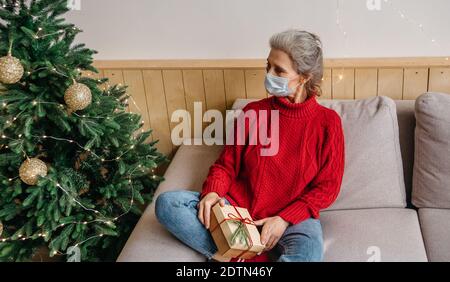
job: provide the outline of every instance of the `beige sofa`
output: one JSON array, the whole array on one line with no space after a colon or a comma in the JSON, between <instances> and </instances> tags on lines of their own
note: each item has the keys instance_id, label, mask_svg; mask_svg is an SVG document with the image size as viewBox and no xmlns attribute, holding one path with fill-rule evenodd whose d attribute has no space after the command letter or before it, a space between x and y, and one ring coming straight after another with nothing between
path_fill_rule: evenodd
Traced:
<instances>
[{"instance_id":1,"label":"beige sofa","mask_svg":"<svg viewBox=\"0 0 450 282\"><path fill-rule=\"evenodd\" d=\"M324 261L409 261L450 260L449 250L442 249L436 242L447 241L445 245L450 246L448 241L450 234L450 212L439 206L434 206L425 201L421 202L421 210L412 209L411 196L413 182L415 125L415 100L397 101L382 96L361 100L318 100L322 105L336 110L342 118L346 142L346 163L343 183L337 201L320 215L324 233ZM159 224L155 216L154 201L147 208L134 230L117 261L205 261L204 257L189 248L175 238ZM209 168L221 152L222 146L187 146L183 145L178 150L165 174L166 180L159 185L154 198L164 191L181 189L200 190ZM252 100L239 99L233 104L233 109L241 109Z\"/></svg>"}]
</instances>

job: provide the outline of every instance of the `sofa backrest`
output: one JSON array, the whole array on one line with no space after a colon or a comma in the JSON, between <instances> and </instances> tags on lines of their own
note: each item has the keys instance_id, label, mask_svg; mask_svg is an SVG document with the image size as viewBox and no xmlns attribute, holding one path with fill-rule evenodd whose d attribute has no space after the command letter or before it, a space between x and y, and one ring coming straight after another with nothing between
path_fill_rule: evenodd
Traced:
<instances>
[{"instance_id":1,"label":"sofa backrest","mask_svg":"<svg viewBox=\"0 0 450 282\"><path fill-rule=\"evenodd\" d=\"M395 100L395 102L398 126L398 139L400 143L401 158L401 162L403 165L401 173L403 173L404 185L399 187L404 187L406 196L406 202L408 206L411 206L411 196L412 174L414 155L414 131L415 127L414 106L414 100ZM254 99L237 99L233 105L233 109L242 109L247 104L253 101L257 101ZM378 207L376 202L371 207L372 203L361 203L362 206L349 206L346 204L340 205L338 202L337 209L342 208L365 208ZM345 100L329 100L319 99L318 102L326 106L331 104L335 105L340 102L357 102L358 100L353 101ZM387 206L380 205L380 207L396 207L402 204L397 200L392 203L388 201ZM382 195L383 199L386 199L392 195ZM380 192L381 194L385 194L386 190ZM397 198L401 196L399 194Z\"/></svg>"},{"instance_id":2,"label":"sofa backrest","mask_svg":"<svg viewBox=\"0 0 450 282\"><path fill-rule=\"evenodd\" d=\"M450 209L450 146L450 113L448 109L450 106L450 95L445 93L436 93L429 92L418 97L415 104L416 127L415 132L415 161L412 180L413 184L412 193L412 202L416 208Z\"/></svg>"},{"instance_id":3,"label":"sofa backrest","mask_svg":"<svg viewBox=\"0 0 450 282\"><path fill-rule=\"evenodd\" d=\"M413 170L414 162L414 132L416 123L414 110L415 104L415 100L395 100L397 111L397 115L399 127L400 146L401 150L404 174L405 187L408 207L412 207L411 201L412 181Z\"/></svg>"}]
</instances>

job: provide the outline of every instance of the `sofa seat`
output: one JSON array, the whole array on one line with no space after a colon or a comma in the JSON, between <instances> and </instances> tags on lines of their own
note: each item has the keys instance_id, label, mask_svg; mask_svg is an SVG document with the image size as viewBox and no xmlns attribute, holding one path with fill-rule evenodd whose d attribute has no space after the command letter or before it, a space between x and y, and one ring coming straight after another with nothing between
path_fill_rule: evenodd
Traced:
<instances>
[{"instance_id":1,"label":"sofa seat","mask_svg":"<svg viewBox=\"0 0 450 282\"><path fill-rule=\"evenodd\" d=\"M395 208L379 208L375 209L345 210L327 211L321 212L321 221L324 235L324 261L337 262L335 261L356 262L374 261L391 262L406 262L411 261L418 262L427 261L427 257L423 241L418 218L416 211L411 209Z\"/></svg>"},{"instance_id":2,"label":"sofa seat","mask_svg":"<svg viewBox=\"0 0 450 282\"><path fill-rule=\"evenodd\" d=\"M119 262L201 262L205 262L206 258L191 249L182 243L168 232L157 220L155 214L154 203L148 206L148 207L136 226L117 260Z\"/></svg>"},{"instance_id":3,"label":"sofa seat","mask_svg":"<svg viewBox=\"0 0 450 282\"><path fill-rule=\"evenodd\" d=\"M155 213L155 200L158 195L166 191L185 189L190 190L200 191L204 180L206 178L209 168L219 156L224 146L190 145L181 145L178 149L164 175L165 179L159 186L154 196L154 200L146 209L136 226L118 258L118 261L206 261L206 259L183 244L174 237L157 221Z\"/></svg>"},{"instance_id":4,"label":"sofa seat","mask_svg":"<svg viewBox=\"0 0 450 282\"><path fill-rule=\"evenodd\" d=\"M450 261L450 210L448 209L421 208L419 211L419 218L425 243L425 245L429 261L434 262L446 262Z\"/></svg>"},{"instance_id":5,"label":"sofa seat","mask_svg":"<svg viewBox=\"0 0 450 282\"><path fill-rule=\"evenodd\" d=\"M417 215L414 210L399 208L381 208L379 209L345 210L327 211L321 213L321 219L324 232L325 261L367 261L370 256L366 253L369 247L374 246L380 248L382 261L426 261L426 255ZM204 257L186 246L169 233L155 218L154 200L147 208L135 228L120 255L117 261L181 261L185 262L196 261L205 261ZM161 183L155 194L155 199L160 193L172 190L185 189L199 191L211 165L218 158L223 146L209 146L205 145L191 146L181 145L165 174L166 180Z\"/></svg>"}]
</instances>

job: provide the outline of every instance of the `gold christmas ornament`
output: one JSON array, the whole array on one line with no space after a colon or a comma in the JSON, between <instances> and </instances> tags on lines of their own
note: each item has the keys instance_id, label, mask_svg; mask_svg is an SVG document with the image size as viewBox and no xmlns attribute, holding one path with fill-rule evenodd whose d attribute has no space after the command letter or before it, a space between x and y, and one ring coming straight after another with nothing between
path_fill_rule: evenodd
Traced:
<instances>
[{"instance_id":1,"label":"gold christmas ornament","mask_svg":"<svg viewBox=\"0 0 450 282\"><path fill-rule=\"evenodd\" d=\"M91 90L85 85L81 83L76 83L76 82L68 88L65 93L64 98L65 102L69 108L73 111L82 110L86 108L90 105L92 101L92 97Z\"/></svg>"},{"instance_id":2,"label":"gold christmas ornament","mask_svg":"<svg viewBox=\"0 0 450 282\"><path fill-rule=\"evenodd\" d=\"M3 229L3 225L1 221L0 222L0 237L2 235Z\"/></svg>"},{"instance_id":3,"label":"gold christmas ornament","mask_svg":"<svg viewBox=\"0 0 450 282\"><path fill-rule=\"evenodd\" d=\"M0 82L4 84L13 84L19 82L22 77L24 73L24 69L19 59L15 58L9 54L8 55L0 58Z\"/></svg>"},{"instance_id":4,"label":"gold christmas ornament","mask_svg":"<svg viewBox=\"0 0 450 282\"><path fill-rule=\"evenodd\" d=\"M29 185L35 185L37 182L39 176L46 176L47 174L47 168L46 163L37 158L31 158L26 160L22 163L22 164L19 169L19 175L21 180L25 183Z\"/></svg>"}]
</instances>

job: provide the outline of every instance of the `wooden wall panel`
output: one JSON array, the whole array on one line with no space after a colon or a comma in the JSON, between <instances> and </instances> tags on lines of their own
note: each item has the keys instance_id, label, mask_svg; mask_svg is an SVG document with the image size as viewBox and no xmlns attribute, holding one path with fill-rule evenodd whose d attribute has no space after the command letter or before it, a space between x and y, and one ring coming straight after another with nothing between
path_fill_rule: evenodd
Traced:
<instances>
[{"instance_id":1,"label":"wooden wall panel","mask_svg":"<svg viewBox=\"0 0 450 282\"><path fill-rule=\"evenodd\" d=\"M322 92L322 94L320 98L318 99L332 99L332 70L330 69L324 69L324 73L321 86Z\"/></svg>"},{"instance_id":2,"label":"wooden wall panel","mask_svg":"<svg viewBox=\"0 0 450 282\"><path fill-rule=\"evenodd\" d=\"M414 100L421 95L427 91L428 87L428 80L429 72L428 68L404 68L404 79L403 100Z\"/></svg>"},{"instance_id":3,"label":"wooden wall panel","mask_svg":"<svg viewBox=\"0 0 450 282\"><path fill-rule=\"evenodd\" d=\"M332 88L333 86L332 95L332 99L350 99L350 100L354 99L355 74L355 70L352 68L341 68L337 69L332 69Z\"/></svg>"},{"instance_id":4,"label":"wooden wall panel","mask_svg":"<svg viewBox=\"0 0 450 282\"><path fill-rule=\"evenodd\" d=\"M355 70L355 99L365 99L371 97L376 97L378 89L378 68L359 68Z\"/></svg>"},{"instance_id":5,"label":"wooden wall panel","mask_svg":"<svg viewBox=\"0 0 450 282\"><path fill-rule=\"evenodd\" d=\"M207 110L212 109L216 109L225 114L226 108L226 99L224 78L224 74L223 70L204 70L203 74L205 89L205 96L206 106Z\"/></svg>"},{"instance_id":6,"label":"wooden wall panel","mask_svg":"<svg viewBox=\"0 0 450 282\"><path fill-rule=\"evenodd\" d=\"M104 73L105 78L107 78L110 80L106 83L112 86L113 85L122 84L123 86L124 82L123 76L123 72L122 70L114 69L106 69L103 71Z\"/></svg>"},{"instance_id":7,"label":"wooden wall panel","mask_svg":"<svg viewBox=\"0 0 450 282\"><path fill-rule=\"evenodd\" d=\"M152 128L152 124L150 123L149 112L146 99L146 94L141 70L124 70L123 75L124 83L128 86L127 90L127 94L130 95L129 102L129 107L130 111L134 113L138 113L142 115L142 120L144 123L142 129L146 131Z\"/></svg>"},{"instance_id":8,"label":"wooden wall panel","mask_svg":"<svg viewBox=\"0 0 450 282\"><path fill-rule=\"evenodd\" d=\"M378 96L387 96L393 99L402 100L403 92L403 69L393 68L380 68L378 76Z\"/></svg>"},{"instance_id":9,"label":"wooden wall panel","mask_svg":"<svg viewBox=\"0 0 450 282\"><path fill-rule=\"evenodd\" d=\"M104 69L103 72L105 78L108 78L108 80L109 81L105 82L105 88L107 88L111 87L115 85L124 85L123 71L118 69ZM129 112L130 111L130 107L127 107L127 111Z\"/></svg>"},{"instance_id":10,"label":"wooden wall panel","mask_svg":"<svg viewBox=\"0 0 450 282\"><path fill-rule=\"evenodd\" d=\"M204 86L203 75L201 70L183 70L183 78L185 93L186 104L186 108L190 114L193 123L195 118L198 118L202 121L203 115L205 111L205 93ZM205 124L202 123L202 127L196 128L193 125L192 130L192 138L202 138L202 131L205 127ZM196 117L194 115L194 110L195 102L200 102L201 108L202 109L201 116L198 112Z\"/></svg>"},{"instance_id":11,"label":"wooden wall panel","mask_svg":"<svg viewBox=\"0 0 450 282\"><path fill-rule=\"evenodd\" d=\"M245 70L245 76L246 88L247 98L252 99L263 99L267 97L268 95L265 88L264 83L266 72L265 70Z\"/></svg>"},{"instance_id":12,"label":"wooden wall panel","mask_svg":"<svg viewBox=\"0 0 450 282\"><path fill-rule=\"evenodd\" d=\"M143 70L143 78L145 89L145 95L147 103L147 107L149 112L149 117L153 132L152 133L154 140L160 140L156 145L157 149L170 157L173 149L171 140L169 119L162 75L162 71L158 70Z\"/></svg>"},{"instance_id":13,"label":"wooden wall panel","mask_svg":"<svg viewBox=\"0 0 450 282\"><path fill-rule=\"evenodd\" d=\"M242 70L236 70L224 69L224 77L226 96L226 103L227 109L231 109L232 106L235 100L239 98L247 98L246 91L246 85L244 71Z\"/></svg>"},{"instance_id":14,"label":"wooden wall panel","mask_svg":"<svg viewBox=\"0 0 450 282\"><path fill-rule=\"evenodd\" d=\"M128 62L113 61L101 63L100 74L88 74L95 78L106 77L110 79L109 84L125 84L129 86L128 93L134 98L139 109L130 101L130 108L143 116L146 129L153 128L153 138L159 141L156 148L170 157L178 148L171 143L171 131L178 123L171 123L172 113L177 110L187 110L193 115L193 103L197 101L202 102L202 114L208 109L217 109L223 113L230 108L236 99L241 98L261 99L268 96L264 86L265 62L257 60L238 60L208 61L196 60L194 61L136 61ZM322 81L322 96L318 99L361 99L382 95L397 99L415 99L427 90L450 93L450 61L438 58L413 58L409 59L365 59L327 60ZM202 129L208 125L203 122Z\"/></svg>"},{"instance_id":15,"label":"wooden wall panel","mask_svg":"<svg viewBox=\"0 0 450 282\"><path fill-rule=\"evenodd\" d=\"M429 90L435 92L439 92L450 93L450 68L448 67L446 68L431 68L430 71L430 75Z\"/></svg>"},{"instance_id":16,"label":"wooden wall panel","mask_svg":"<svg viewBox=\"0 0 450 282\"><path fill-rule=\"evenodd\" d=\"M164 88L166 99L168 116L170 124L171 131L177 123L171 122L171 117L173 112L177 110L186 110L186 102L185 98L184 89L183 78L181 70L162 70L163 78Z\"/></svg>"}]
</instances>

